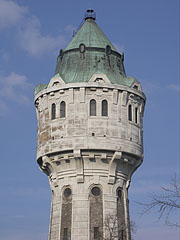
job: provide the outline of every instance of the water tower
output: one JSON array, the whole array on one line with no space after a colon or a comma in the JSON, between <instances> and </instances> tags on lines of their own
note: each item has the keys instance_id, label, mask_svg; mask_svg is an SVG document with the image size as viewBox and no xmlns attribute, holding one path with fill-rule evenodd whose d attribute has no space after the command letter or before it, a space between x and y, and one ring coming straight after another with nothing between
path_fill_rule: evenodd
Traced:
<instances>
[{"instance_id":1,"label":"water tower","mask_svg":"<svg viewBox=\"0 0 180 240\"><path fill-rule=\"evenodd\" d=\"M132 174L141 164L143 160L143 115L145 103L145 97L140 84L135 78L126 76L123 62L124 58L123 53L119 53L95 22L96 18L93 10L87 10L82 24L67 47L61 50L57 59L56 71L48 84L41 84L35 88L35 101L38 123L37 161L42 171L48 176L52 194L49 240L92 240L111 239L111 234L115 239L126 240L131 240L130 230L128 190Z\"/></svg>"}]
</instances>

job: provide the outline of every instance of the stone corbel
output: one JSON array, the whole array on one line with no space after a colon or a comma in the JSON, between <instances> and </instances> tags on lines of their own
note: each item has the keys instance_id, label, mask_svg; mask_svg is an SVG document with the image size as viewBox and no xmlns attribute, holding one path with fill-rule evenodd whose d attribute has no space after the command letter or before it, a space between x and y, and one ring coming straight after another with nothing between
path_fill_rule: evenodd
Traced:
<instances>
[{"instance_id":1,"label":"stone corbel","mask_svg":"<svg viewBox=\"0 0 180 240\"><path fill-rule=\"evenodd\" d=\"M132 93L130 95L129 93L129 98L127 98L135 103L139 104L140 106L141 102L141 98L138 96Z\"/></svg>"},{"instance_id":2,"label":"stone corbel","mask_svg":"<svg viewBox=\"0 0 180 240\"><path fill-rule=\"evenodd\" d=\"M117 163L116 161L121 159L122 157L122 152L118 151L116 151L112 157L112 158L109 164L109 169L108 180L108 184L114 184L115 180L116 172Z\"/></svg>"},{"instance_id":3,"label":"stone corbel","mask_svg":"<svg viewBox=\"0 0 180 240\"><path fill-rule=\"evenodd\" d=\"M76 172L77 182L79 183L83 183L84 181L84 170L83 161L80 150L74 150L74 157L76 164Z\"/></svg>"},{"instance_id":4,"label":"stone corbel","mask_svg":"<svg viewBox=\"0 0 180 240\"><path fill-rule=\"evenodd\" d=\"M135 99L135 95L132 93L130 93L128 97L128 100L134 103L136 102Z\"/></svg>"},{"instance_id":5,"label":"stone corbel","mask_svg":"<svg viewBox=\"0 0 180 240\"><path fill-rule=\"evenodd\" d=\"M42 159L42 164L41 169L48 175L50 184L52 189L53 189L53 188L58 186L57 180L57 176L56 172L53 167L51 163L50 158L47 156L43 156Z\"/></svg>"}]
</instances>

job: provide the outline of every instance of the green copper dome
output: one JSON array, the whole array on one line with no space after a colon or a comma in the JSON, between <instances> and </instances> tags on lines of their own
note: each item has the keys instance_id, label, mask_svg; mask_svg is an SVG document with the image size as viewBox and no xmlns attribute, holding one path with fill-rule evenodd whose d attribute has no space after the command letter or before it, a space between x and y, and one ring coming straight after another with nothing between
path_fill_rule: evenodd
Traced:
<instances>
[{"instance_id":1,"label":"green copper dome","mask_svg":"<svg viewBox=\"0 0 180 240\"><path fill-rule=\"evenodd\" d=\"M69 44L65 49L60 51L59 57L58 55L55 75L59 75L63 79L65 83L88 82L94 74L105 74L112 84L119 84L127 86L131 86L133 82L133 78L126 78L123 62L124 58L123 54L117 52L115 48L98 26L95 21L95 17L93 17L93 10L89 11L86 12L91 14L86 16L84 22L75 35Z\"/></svg>"},{"instance_id":2,"label":"green copper dome","mask_svg":"<svg viewBox=\"0 0 180 240\"><path fill-rule=\"evenodd\" d=\"M118 84L130 87L134 82L138 81L132 77L128 78L126 75L123 62L124 60L124 55L118 52L99 27L95 21L95 15L93 10L87 10L85 17L84 22L79 29L69 44L64 50L60 50L60 53L57 59L56 71L54 76L60 76L65 83L69 83L88 82L94 74L105 74L112 84ZM35 88L35 94L39 93L42 90L47 88L49 86L46 84L41 84Z\"/></svg>"},{"instance_id":3,"label":"green copper dome","mask_svg":"<svg viewBox=\"0 0 180 240\"><path fill-rule=\"evenodd\" d=\"M105 47L108 45L110 46L112 50L116 51L116 49L114 47L96 23L93 18L88 18L81 27L78 31L77 33L69 44L65 49L64 51L71 50L69 49L79 48L79 46L82 42L87 47L107 48Z\"/></svg>"}]
</instances>

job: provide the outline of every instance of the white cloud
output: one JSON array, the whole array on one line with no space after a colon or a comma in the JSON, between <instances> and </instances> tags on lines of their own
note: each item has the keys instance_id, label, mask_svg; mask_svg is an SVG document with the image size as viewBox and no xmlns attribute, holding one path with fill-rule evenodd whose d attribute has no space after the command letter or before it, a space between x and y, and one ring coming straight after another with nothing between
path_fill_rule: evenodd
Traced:
<instances>
[{"instance_id":1,"label":"white cloud","mask_svg":"<svg viewBox=\"0 0 180 240\"><path fill-rule=\"evenodd\" d=\"M27 11L27 8L20 6L16 3L12 1L8 0L0 0L0 29L3 29L8 27L17 25L24 16L24 15Z\"/></svg>"},{"instance_id":2,"label":"white cloud","mask_svg":"<svg viewBox=\"0 0 180 240\"><path fill-rule=\"evenodd\" d=\"M28 20L23 28L24 29L19 30L18 37L20 45L29 55L34 56L38 56L49 52L59 48L65 43L65 37L61 35L57 36L43 35L41 33L41 25L37 17L33 16L32 17L28 19Z\"/></svg>"},{"instance_id":3,"label":"white cloud","mask_svg":"<svg viewBox=\"0 0 180 240\"><path fill-rule=\"evenodd\" d=\"M1 84L0 93L0 109L1 115L2 115L9 110L8 109L6 102L8 100L17 102L23 104L29 104L30 102L30 101L26 94L25 96L24 90L32 86L31 85L27 80L27 76L17 74L13 72L6 76L0 76L0 86Z\"/></svg>"},{"instance_id":4,"label":"white cloud","mask_svg":"<svg viewBox=\"0 0 180 240\"><path fill-rule=\"evenodd\" d=\"M180 92L180 86L175 84L171 84L167 86L168 88L168 89L178 92Z\"/></svg>"},{"instance_id":5,"label":"white cloud","mask_svg":"<svg viewBox=\"0 0 180 240\"><path fill-rule=\"evenodd\" d=\"M9 0L0 0L0 30L4 30L9 27L13 27L17 30L11 33L16 34L12 38L17 40L17 44L30 55L35 57L52 52L64 46L65 42L65 36L69 35L69 33L73 27L69 25L64 29L64 33L59 35L51 36L53 35L42 34L41 28L41 24L38 18L30 13L26 7L21 6L14 2Z\"/></svg>"}]
</instances>

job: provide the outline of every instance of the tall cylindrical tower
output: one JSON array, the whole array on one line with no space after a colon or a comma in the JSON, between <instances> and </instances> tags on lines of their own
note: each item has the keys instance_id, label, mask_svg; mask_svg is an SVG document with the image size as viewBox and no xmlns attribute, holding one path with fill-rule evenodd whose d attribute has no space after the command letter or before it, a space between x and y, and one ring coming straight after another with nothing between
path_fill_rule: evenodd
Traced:
<instances>
[{"instance_id":1,"label":"tall cylindrical tower","mask_svg":"<svg viewBox=\"0 0 180 240\"><path fill-rule=\"evenodd\" d=\"M56 71L54 76L47 85L41 83L35 90L35 101L38 123L38 134L37 161L42 171L48 175L52 194L49 240L90 240L113 239L130 240L129 208L128 203L128 189L132 174L141 165L143 158L143 115L145 103L145 96L138 81L132 77L126 77L123 63L124 55L119 53L96 24L94 10L88 10L85 15L84 22L66 48L60 51L57 61Z\"/></svg>"}]
</instances>

